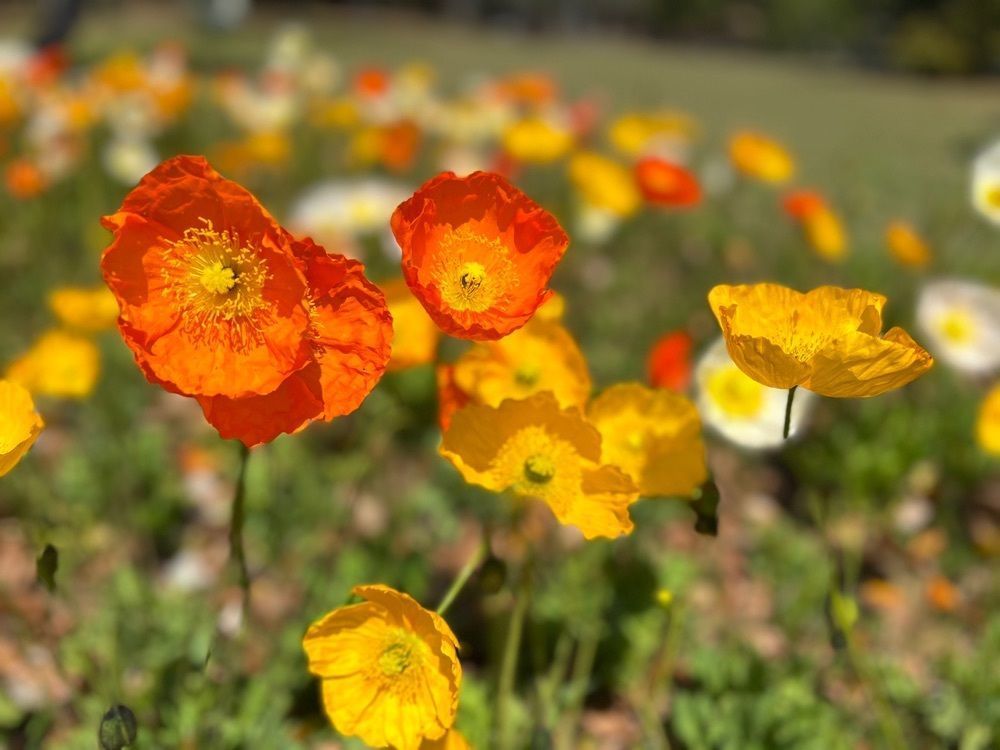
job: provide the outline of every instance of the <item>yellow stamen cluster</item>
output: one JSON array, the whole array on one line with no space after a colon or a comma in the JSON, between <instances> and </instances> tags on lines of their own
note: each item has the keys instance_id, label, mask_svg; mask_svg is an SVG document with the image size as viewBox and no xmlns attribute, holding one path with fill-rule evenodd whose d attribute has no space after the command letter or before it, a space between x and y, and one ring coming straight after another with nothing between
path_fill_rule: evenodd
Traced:
<instances>
[{"instance_id":1,"label":"yellow stamen cluster","mask_svg":"<svg viewBox=\"0 0 1000 750\"><path fill-rule=\"evenodd\" d=\"M516 287L518 278L517 271L509 256L509 250L497 239L492 239L476 233L466 227L459 227L446 235L441 242L441 255L435 264L432 273L440 291L442 301L454 310L480 312L488 309L503 301L509 294L509 290Z\"/></svg>"},{"instance_id":2,"label":"yellow stamen cluster","mask_svg":"<svg viewBox=\"0 0 1000 750\"><path fill-rule=\"evenodd\" d=\"M180 309L183 329L194 340L208 344L220 342L236 350L243 350L259 343L266 316L266 303L263 296L263 288L269 277L266 262L253 248L242 244L238 235L227 230L217 231L209 220L203 220L206 226L188 228L180 240L171 243L164 251L164 268L162 273L168 295L174 299Z\"/></svg>"},{"instance_id":3,"label":"yellow stamen cluster","mask_svg":"<svg viewBox=\"0 0 1000 750\"><path fill-rule=\"evenodd\" d=\"M707 393L712 400L726 415L736 418L752 418L760 412L764 403L764 388L733 365L718 370L709 377L706 384Z\"/></svg>"}]
</instances>

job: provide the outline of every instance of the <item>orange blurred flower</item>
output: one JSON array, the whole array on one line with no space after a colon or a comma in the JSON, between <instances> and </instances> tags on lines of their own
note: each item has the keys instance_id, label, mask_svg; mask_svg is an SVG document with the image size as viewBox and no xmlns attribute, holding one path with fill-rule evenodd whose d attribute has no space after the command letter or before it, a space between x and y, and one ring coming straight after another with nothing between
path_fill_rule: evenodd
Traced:
<instances>
[{"instance_id":1,"label":"orange blurred flower","mask_svg":"<svg viewBox=\"0 0 1000 750\"><path fill-rule=\"evenodd\" d=\"M800 223L806 239L815 252L827 261L838 261L845 255L847 248L847 236L842 221L823 195L816 190L798 189L787 193L782 200L782 207L786 214Z\"/></svg>"},{"instance_id":2,"label":"orange blurred flower","mask_svg":"<svg viewBox=\"0 0 1000 750\"><path fill-rule=\"evenodd\" d=\"M36 197L42 193L47 186L47 181L42 171L34 162L26 158L22 158L11 161L7 166L4 175L5 185L9 194L15 198L25 200Z\"/></svg>"},{"instance_id":3,"label":"orange blurred flower","mask_svg":"<svg viewBox=\"0 0 1000 750\"><path fill-rule=\"evenodd\" d=\"M356 74L353 83L355 93L362 97L369 98L378 97L388 92L391 82L389 73L382 68L374 67L361 68Z\"/></svg>"},{"instance_id":4,"label":"orange blurred flower","mask_svg":"<svg viewBox=\"0 0 1000 750\"><path fill-rule=\"evenodd\" d=\"M928 582L925 589L925 596L929 604L938 611L945 612L952 612L959 606L960 597L958 589L946 578L940 575L935 575Z\"/></svg>"},{"instance_id":5,"label":"orange blurred flower","mask_svg":"<svg viewBox=\"0 0 1000 750\"><path fill-rule=\"evenodd\" d=\"M438 422L442 431L446 431L450 426L453 415L460 409L467 405L471 400L469 395L459 388L455 380L455 366L451 364L443 364L436 367L436 377L438 404Z\"/></svg>"},{"instance_id":6,"label":"orange blurred flower","mask_svg":"<svg viewBox=\"0 0 1000 750\"><path fill-rule=\"evenodd\" d=\"M677 208L690 207L698 204L702 196L701 189L696 177L688 169L654 156L648 156L639 160L635 166L635 177L641 192L646 201L659 206Z\"/></svg>"},{"instance_id":7,"label":"orange blurred flower","mask_svg":"<svg viewBox=\"0 0 1000 750\"><path fill-rule=\"evenodd\" d=\"M442 330L456 337L477 340L499 339L525 324L551 293L546 287L553 270L565 252L569 239L554 217L497 174L480 172L461 178L448 171L427 182L396 209L391 218L392 231L402 250L402 270L411 290Z\"/></svg>"},{"instance_id":8,"label":"orange blurred flower","mask_svg":"<svg viewBox=\"0 0 1000 750\"><path fill-rule=\"evenodd\" d=\"M885 231L885 241L891 257L903 266L918 268L926 267L930 263L932 255L930 247L911 224L897 219L888 224Z\"/></svg>"},{"instance_id":9,"label":"orange blurred flower","mask_svg":"<svg viewBox=\"0 0 1000 750\"><path fill-rule=\"evenodd\" d=\"M558 94L558 88L552 77L544 73L533 72L514 73L498 82L496 89L501 97L516 104L522 104L537 107L547 104L555 100Z\"/></svg>"},{"instance_id":10,"label":"orange blurred flower","mask_svg":"<svg viewBox=\"0 0 1000 750\"><path fill-rule=\"evenodd\" d=\"M647 370L650 384L657 388L665 388L680 392L686 390L690 382L692 369L690 357L693 343L691 338L685 331L675 331L663 335L654 345L650 352L647 362Z\"/></svg>"},{"instance_id":11,"label":"orange blurred flower","mask_svg":"<svg viewBox=\"0 0 1000 750\"><path fill-rule=\"evenodd\" d=\"M884 579L871 579L862 583L859 588L859 594L862 601L871 608L889 611L898 609L906 603L906 598L902 590L894 584Z\"/></svg>"},{"instance_id":12,"label":"orange blurred flower","mask_svg":"<svg viewBox=\"0 0 1000 750\"><path fill-rule=\"evenodd\" d=\"M326 252L308 239L297 241L272 218L249 192L215 172L202 157L178 156L163 163L145 177L125 199L118 212L102 220L115 236L102 258L102 274L120 304L119 330L148 379L172 392L197 398L208 420L225 437L237 438L250 447L269 441L283 432L295 432L317 418L328 420L354 411L378 381L388 361L391 320L381 292L364 277L362 264Z\"/></svg>"}]
</instances>

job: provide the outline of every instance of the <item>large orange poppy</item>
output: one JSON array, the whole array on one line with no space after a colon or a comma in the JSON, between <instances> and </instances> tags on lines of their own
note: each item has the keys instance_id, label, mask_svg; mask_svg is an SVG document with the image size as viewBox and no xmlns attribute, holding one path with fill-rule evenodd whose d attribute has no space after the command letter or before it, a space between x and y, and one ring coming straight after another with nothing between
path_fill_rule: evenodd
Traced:
<instances>
[{"instance_id":1,"label":"large orange poppy","mask_svg":"<svg viewBox=\"0 0 1000 750\"><path fill-rule=\"evenodd\" d=\"M328 419L354 411L378 381L388 360L392 323L381 292L365 278L362 264L324 251L310 240L296 240L242 187L219 176L202 157L178 156L159 165L126 197L118 212L102 220L115 236L102 258L102 272L120 306L119 329L147 378L170 391L198 399L209 422L226 438L237 438L249 446L265 443L284 432L293 433L315 419Z\"/></svg>"},{"instance_id":2,"label":"large orange poppy","mask_svg":"<svg viewBox=\"0 0 1000 750\"><path fill-rule=\"evenodd\" d=\"M478 172L462 178L448 171L425 183L412 197L398 206L391 219L392 230L402 250L402 268L407 284L440 328L456 337L475 340L500 339L525 324L552 292L546 286L569 241L567 236L554 217L496 173Z\"/></svg>"}]
</instances>

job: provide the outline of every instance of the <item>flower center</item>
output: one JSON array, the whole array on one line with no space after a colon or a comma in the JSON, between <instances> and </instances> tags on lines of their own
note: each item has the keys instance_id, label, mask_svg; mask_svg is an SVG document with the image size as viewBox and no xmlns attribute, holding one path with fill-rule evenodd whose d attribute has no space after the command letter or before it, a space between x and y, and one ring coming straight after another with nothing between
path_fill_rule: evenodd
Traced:
<instances>
[{"instance_id":1,"label":"flower center","mask_svg":"<svg viewBox=\"0 0 1000 750\"><path fill-rule=\"evenodd\" d=\"M985 199L986 204L991 208L1000 210L1000 184L994 185L987 187Z\"/></svg>"},{"instance_id":2,"label":"flower center","mask_svg":"<svg viewBox=\"0 0 1000 750\"><path fill-rule=\"evenodd\" d=\"M552 480L555 474L556 467L551 459L547 456L540 454L536 454L528 457L524 463L524 472L525 478L534 483L539 484L546 484Z\"/></svg>"},{"instance_id":3,"label":"flower center","mask_svg":"<svg viewBox=\"0 0 1000 750\"><path fill-rule=\"evenodd\" d=\"M975 328L972 318L965 310L950 310L939 322L939 329L942 336L952 344L960 345L967 344L973 339Z\"/></svg>"},{"instance_id":4,"label":"flower center","mask_svg":"<svg viewBox=\"0 0 1000 750\"><path fill-rule=\"evenodd\" d=\"M738 418L752 418L760 412L764 402L764 390L762 385L753 380L734 365L719 370L711 375L706 384L706 389L713 402L728 416Z\"/></svg>"},{"instance_id":5,"label":"flower center","mask_svg":"<svg viewBox=\"0 0 1000 750\"><path fill-rule=\"evenodd\" d=\"M537 384L541 376L541 369L537 364L531 363L525 363L516 369L514 376L515 382L522 387L529 388Z\"/></svg>"},{"instance_id":6,"label":"flower center","mask_svg":"<svg viewBox=\"0 0 1000 750\"><path fill-rule=\"evenodd\" d=\"M233 269L222 265L222 262L217 260L199 272L199 281L206 290L215 294L224 294L232 289L236 283L236 279Z\"/></svg>"},{"instance_id":7,"label":"flower center","mask_svg":"<svg viewBox=\"0 0 1000 750\"><path fill-rule=\"evenodd\" d=\"M642 449L644 442L644 434L638 430L634 430L626 435L625 443L629 450L636 452Z\"/></svg>"},{"instance_id":8,"label":"flower center","mask_svg":"<svg viewBox=\"0 0 1000 750\"><path fill-rule=\"evenodd\" d=\"M412 664L414 657L414 644L409 634L401 633L385 646L378 659L378 666L383 675L387 677L396 677L403 674Z\"/></svg>"},{"instance_id":9,"label":"flower center","mask_svg":"<svg viewBox=\"0 0 1000 750\"><path fill-rule=\"evenodd\" d=\"M508 249L499 239L483 236L464 226L445 234L440 243L440 253L431 270L433 281L439 286L442 301L454 310L480 312L488 309L506 300L517 286L518 276Z\"/></svg>"},{"instance_id":10,"label":"flower center","mask_svg":"<svg viewBox=\"0 0 1000 750\"><path fill-rule=\"evenodd\" d=\"M266 310L263 289L269 276L266 262L255 249L242 243L234 232L216 230L210 221L204 220L205 226L188 228L180 239L169 244L163 251L163 277L166 295L174 300L180 313L182 330L193 339L211 345L221 341L234 350L249 348L262 340L260 330L265 322Z\"/></svg>"}]
</instances>

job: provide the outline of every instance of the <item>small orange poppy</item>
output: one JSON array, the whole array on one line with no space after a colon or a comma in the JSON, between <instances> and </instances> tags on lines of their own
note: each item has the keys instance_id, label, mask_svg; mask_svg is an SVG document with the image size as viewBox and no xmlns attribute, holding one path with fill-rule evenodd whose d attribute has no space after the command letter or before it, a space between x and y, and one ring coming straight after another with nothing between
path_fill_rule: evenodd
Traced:
<instances>
[{"instance_id":1,"label":"small orange poppy","mask_svg":"<svg viewBox=\"0 0 1000 750\"><path fill-rule=\"evenodd\" d=\"M676 208L690 207L698 204L702 196L701 189L696 177L687 169L654 156L649 156L641 159L636 163L635 170L636 181L644 198L650 203L661 206Z\"/></svg>"},{"instance_id":2,"label":"small orange poppy","mask_svg":"<svg viewBox=\"0 0 1000 750\"><path fill-rule=\"evenodd\" d=\"M247 190L217 174L202 157L178 156L159 165L126 197L118 212L102 220L115 235L102 258L102 272L120 307L119 329L147 378L170 391L197 398L208 420L225 438L237 438L249 446L267 442L283 432L293 433L315 419L329 419L354 411L382 375L389 356L392 323L382 293L365 278L362 264L324 251L308 239L296 240L276 222Z\"/></svg>"},{"instance_id":3,"label":"small orange poppy","mask_svg":"<svg viewBox=\"0 0 1000 750\"><path fill-rule=\"evenodd\" d=\"M23 200L34 198L41 194L47 186L46 178L37 165L27 158L23 158L12 161L8 164L4 174L5 185L9 194L15 198Z\"/></svg>"},{"instance_id":4,"label":"small orange poppy","mask_svg":"<svg viewBox=\"0 0 1000 750\"><path fill-rule=\"evenodd\" d=\"M653 387L664 388L681 393L686 390L690 382L692 368L691 361L692 339L685 331L675 331L663 335L654 345L648 357L647 366L649 381Z\"/></svg>"},{"instance_id":5,"label":"small orange poppy","mask_svg":"<svg viewBox=\"0 0 1000 750\"><path fill-rule=\"evenodd\" d=\"M569 239L554 217L499 175L480 171L463 178L446 171L423 185L412 197L398 206L391 218L391 228L402 250L402 268L407 284L434 320L446 333L460 338L476 340L498 340L525 324L543 302L553 294L546 286L568 243Z\"/></svg>"},{"instance_id":6,"label":"small orange poppy","mask_svg":"<svg viewBox=\"0 0 1000 750\"><path fill-rule=\"evenodd\" d=\"M788 192L782 199L782 207L786 214L792 218L801 220L819 211L826 209L827 201L819 192L807 189L798 189Z\"/></svg>"}]
</instances>

